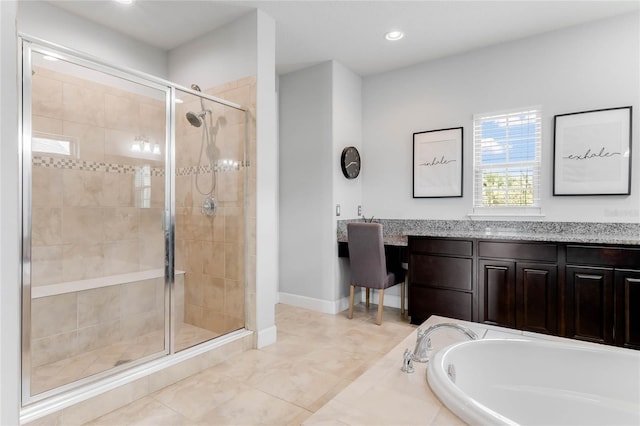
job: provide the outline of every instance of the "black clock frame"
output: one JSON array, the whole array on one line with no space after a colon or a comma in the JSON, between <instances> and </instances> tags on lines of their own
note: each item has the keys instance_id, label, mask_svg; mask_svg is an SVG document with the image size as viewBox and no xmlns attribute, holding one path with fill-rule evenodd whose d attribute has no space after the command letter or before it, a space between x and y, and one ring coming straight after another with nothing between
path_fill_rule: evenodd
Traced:
<instances>
[{"instance_id":1,"label":"black clock frame","mask_svg":"<svg viewBox=\"0 0 640 426\"><path fill-rule=\"evenodd\" d=\"M348 179L354 179L358 177L361 169L361 159L360 154L358 150L355 146L348 146L343 149L341 156L341 167L343 175ZM356 160L358 167L355 175L351 175L347 169L346 158L348 153L353 150L357 156Z\"/></svg>"}]
</instances>

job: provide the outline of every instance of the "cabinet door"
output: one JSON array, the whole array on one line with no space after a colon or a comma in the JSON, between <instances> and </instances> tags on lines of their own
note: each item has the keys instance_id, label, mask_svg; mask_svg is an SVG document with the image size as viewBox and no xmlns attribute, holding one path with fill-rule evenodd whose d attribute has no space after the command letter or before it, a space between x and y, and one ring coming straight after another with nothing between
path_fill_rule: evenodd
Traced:
<instances>
[{"instance_id":1,"label":"cabinet door","mask_svg":"<svg viewBox=\"0 0 640 426\"><path fill-rule=\"evenodd\" d=\"M478 290L478 305L479 322L508 327L515 328L516 324L515 309L515 262L479 259Z\"/></svg>"},{"instance_id":2,"label":"cabinet door","mask_svg":"<svg viewBox=\"0 0 640 426\"><path fill-rule=\"evenodd\" d=\"M557 334L557 265L553 264L523 263L519 261L516 265L516 325L518 329L549 334Z\"/></svg>"},{"instance_id":3,"label":"cabinet door","mask_svg":"<svg viewBox=\"0 0 640 426\"><path fill-rule=\"evenodd\" d=\"M640 349L640 270L616 270L615 275L615 290L616 294L615 299L616 320L615 327L615 344L619 346Z\"/></svg>"},{"instance_id":4,"label":"cabinet door","mask_svg":"<svg viewBox=\"0 0 640 426\"><path fill-rule=\"evenodd\" d=\"M613 270L609 268L594 268L566 266L566 321L568 337L600 343L613 344Z\"/></svg>"}]
</instances>

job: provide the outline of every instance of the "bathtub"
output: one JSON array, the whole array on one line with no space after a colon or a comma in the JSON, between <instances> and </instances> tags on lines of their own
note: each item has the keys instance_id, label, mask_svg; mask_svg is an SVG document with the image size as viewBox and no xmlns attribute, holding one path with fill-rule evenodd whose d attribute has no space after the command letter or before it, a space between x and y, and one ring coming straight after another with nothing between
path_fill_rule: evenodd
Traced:
<instances>
[{"instance_id":1,"label":"bathtub","mask_svg":"<svg viewBox=\"0 0 640 426\"><path fill-rule=\"evenodd\" d=\"M428 366L427 375L429 386L447 408L469 424L536 425L640 425L640 352L594 344L569 343L534 339L485 339L459 343L446 347L435 354Z\"/></svg>"}]
</instances>

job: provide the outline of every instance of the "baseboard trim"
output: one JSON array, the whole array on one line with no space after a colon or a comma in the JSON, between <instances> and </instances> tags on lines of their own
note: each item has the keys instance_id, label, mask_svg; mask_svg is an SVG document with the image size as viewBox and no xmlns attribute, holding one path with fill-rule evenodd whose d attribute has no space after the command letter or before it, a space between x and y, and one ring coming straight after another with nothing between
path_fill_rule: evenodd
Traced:
<instances>
[{"instance_id":1,"label":"baseboard trim","mask_svg":"<svg viewBox=\"0 0 640 426\"><path fill-rule=\"evenodd\" d=\"M388 294L385 291L384 300L384 306L392 307L397 308L401 308L401 299L400 295ZM375 291L369 292L371 293L370 298L370 302L374 304L378 304L378 292L374 290ZM365 301L365 293L363 290L361 293L361 298L360 300L363 304ZM407 302L409 301L405 300L405 308L407 308Z\"/></svg>"},{"instance_id":2,"label":"baseboard trim","mask_svg":"<svg viewBox=\"0 0 640 426\"><path fill-rule=\"evenodd\" d=\"M331 314L336 314L348 308L349 304L349 297L344 297L335 301L330 301L287 293L280 292L278 299L280 303L286 304L312 310L319 312Z\"/></svg>"},{"instance_id":3,"label":"baseboard trim","mask_svg":"<svg viewBox=\"0 0 640 426\"><path fill-rule=\"evenodd\" d=\"M277 327L274 325L265 329L257 331L255 334L255 343L256 349L260 349L264 347L268 346L276 342L277 338Z\"/></svg>"},{"instance_id":4,"label":"baseboard trim","mask_svg":"<svg viewBox=\"0 0 640 426\"><path fill-rule=\"evenodd\" d=\"M344 297L335 301L330 301L292 294L280 292L278 295L278 302L285 304L299 307L319 312L331 314L336 314L349 308L349 297ZM384 299L384 306L399 308L401 307L400 296L392 294L385 294ZM374 304L378 304L378 291L371 291L370 301ZM360 298L356 295L356 301L365 302L365 291L360 291L361 289L357 287L356 291L361 293ZM405 299L405 307L407 307L407 302Z\"/></svg>"}]
</instances>

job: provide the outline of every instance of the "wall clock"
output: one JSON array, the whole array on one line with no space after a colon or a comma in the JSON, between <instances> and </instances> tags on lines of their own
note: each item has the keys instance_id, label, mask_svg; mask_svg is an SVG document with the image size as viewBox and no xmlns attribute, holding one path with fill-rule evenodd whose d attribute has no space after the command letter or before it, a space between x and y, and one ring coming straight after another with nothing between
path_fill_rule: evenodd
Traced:
<instances>
[{"instance_id":1,"label":"wall clock","mask_svg":"<svg viewBox=\"0 0 640 426\"><path fill-rule=\"evenodd\" d=\"M342 152L341 159L341 165L342 171L344 175L347 179L354 179L359 175L361 167L361 160L359 152L354 146L350 146L344 148Z\"/></svg>"}]
</instances>

